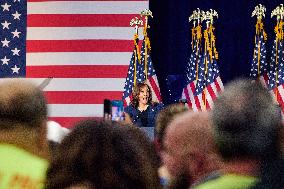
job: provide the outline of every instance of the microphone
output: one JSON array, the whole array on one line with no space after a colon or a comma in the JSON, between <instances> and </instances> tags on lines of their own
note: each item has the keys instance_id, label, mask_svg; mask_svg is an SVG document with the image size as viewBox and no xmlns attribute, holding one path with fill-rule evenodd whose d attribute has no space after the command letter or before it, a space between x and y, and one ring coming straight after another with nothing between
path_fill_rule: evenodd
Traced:
<instances>
[{"instance_id":1,"label":"microphone","mask_svg":"<svg viewBox=\"0 0 284 189\"><path fill-rule=\"evenodd\" d=\"M38 89L39 88L42 90L48 85L53 78L54 77L49 77L45 79L44 78L43 82L38 85Z\"/></svg>"}]
</instances>

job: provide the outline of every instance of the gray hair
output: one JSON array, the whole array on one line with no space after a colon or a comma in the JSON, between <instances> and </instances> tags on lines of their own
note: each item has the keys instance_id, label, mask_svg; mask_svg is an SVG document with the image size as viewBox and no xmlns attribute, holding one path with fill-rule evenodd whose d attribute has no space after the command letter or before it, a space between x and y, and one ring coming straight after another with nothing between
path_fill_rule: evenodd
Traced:
<instances>
[{"instance_id":1,"label":"gray hair","mask_svg":"<svg viewBox=\"0 0 284 189\"><path fill-rule=\"evenodd\" d=\"M221 155L225 160L229 160L233 158L243 157L250 158L256 158L276 150L278 138L278 134L281 117L280 107L273 103L273 99L267 89L259 82L253 82L250 80L240 79L229 83L225 90L214 103L214 107L212 113L212 117L216 142L219 151Z\"/></svg>"}]
</instances>

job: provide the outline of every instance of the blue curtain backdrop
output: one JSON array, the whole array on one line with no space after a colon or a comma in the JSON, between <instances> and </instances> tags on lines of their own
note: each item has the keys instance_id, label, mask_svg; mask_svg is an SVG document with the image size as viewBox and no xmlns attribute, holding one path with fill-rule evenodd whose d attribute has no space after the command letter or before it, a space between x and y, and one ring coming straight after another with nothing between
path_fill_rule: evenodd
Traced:
<instances>
[{"instance_id":1,"label":"blue curtain backdrop","mask_svg":"<svg viewBox=\"0 0 284 189\"><path fill-rule=\"evenodd\" d=\"M262 1L248 0L164 0L160 1L154 0L150 0L150 9L153 13L154 19L149 22L151 27L149 31L152 49L152 57L159 81L160 86L163 99L165 104L173 103L181 92L182 88L182 81L181 77L184 73L185 68L187 64L190 53L191 32L192 24L188 22L188 18L196 7L206 11L211 8L216 10L220 16L215 22L216 47L219 54L219 66L222 80L224 84L233 79L239 77L248 77L250 70L250 64L253 52L256 17L252 18L251 14L255 6L260 3L266 6L267 11L264 21L265 29L268 35L267 46L268 60L270 60L270 54L273 40L275 39L274 28L276 21L275 17L271 18L271 11L284 0L264 0Z\"/></svg>"}]
</instances>

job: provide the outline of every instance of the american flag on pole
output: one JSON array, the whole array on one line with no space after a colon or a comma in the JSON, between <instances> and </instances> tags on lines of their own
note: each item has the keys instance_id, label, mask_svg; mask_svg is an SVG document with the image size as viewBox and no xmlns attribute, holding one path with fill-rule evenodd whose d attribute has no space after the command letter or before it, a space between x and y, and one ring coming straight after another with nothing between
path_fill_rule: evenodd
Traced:
<instances>
[{"instance_id":1,"label":"american flag on pole","mask_svg":"<svg viewBox=\"0 0 284 189\"><path fill-rule=\"evenodd\" d=\"M196 80L197 72L197 66L200 64L202 56L201 55L201 26L197 26L192 29L192 40L193 38L192 45L192 52L188 63L186 68L185 79L185 86L183 89L182 95L182 99L186 99L187 101L188 108L194 110L192 111L197 111L201 109L201 106L198 97L194 95L195 91Z\"/></svg>"},{"instance_id":2,"label":"american flag on pole","mask_svg":"<svg viewBox=\"0 0 284 189\"><path fill-rule=\"evenodd\" d=\"M213 32L214 28L211 24L204 32L204 37L205 41L204 44L204 52L202 53L199 46L194 45L194 43L201 44L201 42L194 42L193 45L193 49L189 64L187 70L187 81L186 86L183 90L182 96L185 96L187 100L189 108L192 108L193 111L203 111L208 109L212 109L213 105L213 101L215 100L219 93L223 91L224 89L222 81L220 77L219 69L217 64L217 60L218 56L215 46L215 37Z\"/></svg>"},{"instance_id":3,"label":"american flag on pole","mask_svg":"<svg viewBox=\"0 0 284 189\"><path fill-rule=\"evenodd\" d=\"M211 62L209 54L205 52L202 58L202 60L198 68L198 77L197 81L196 86L195 96L197 96L199 100L200 106L200 110L205 111L203 110L212 109L213 105L213 102L217 97L220 92L223 91L223 86L222 82L220 78L219 71L217 63L217 61L213 59Z\"/></svg>"},{"instance_id":4,"label":"american flag on pole","mask_svg":"<svg viewBox=\"0 0 284 189\"><path fill-rule=\"evenodd\" d=\"M211 84L208 82L207 83L207 78L209 78L209 74L212 73L212 65L209 59L208 51L205 49L204 53L200 62L198 65L198 74L196 80L195 96L198 97L199 102L201 107L200 106L200 110L205 110L208 108L209 108L207 99L206 88L207 84ZM211 70L211 72L207 71L210 70ZM212 100L209 101L212 102Z\"/></svg>"},{"instance_id":5,"label":"american flag on pole","mask_svg":"<svg viewBox=\"0 0 284 189\"><path fill-rule=\"evenodd\" d=\"M141 0L135 1L130 1L126 0L122 1L83 1L24 0L2 0L0 4L0 9L1 15L0 20L1 26L0 42L1 77L27 77L39 85L45 78L54 77L44 89L48 101L49 115L49 119L57 122L66 127L71 126L74 122L87 117L103 117L103 99L121 99L126 75L133 48L131 37L133 34L133 29L128 25L132 17L139 16L140 11L148 7L148 1Z\"/></svg>"},{"instance_id":6,"label":"american flag on pole","mask_svg":"<svg viewBox=\"0 0 284 189\"><path fill-rule=\"evenodd\" d=\"M275 29L276 34L276 38L273 45L272 52L271 60L270 64L270 68L268 78L269 76L268 85L268 89L272 91L275 97L281 108L283 114L284 110L284 41L283 30L284 22L280 21L277 25ZM282 37L281 35L282 32Z\"/></svg>"},{"instance_id":7,"label":"american flag on pole","mask_svg":"<svg viewBox=\"0 0 284 189\"><path fill-rule=\"evenodd\" d=\"M264 86L267 86L268 80L268 64L266 60L266 42L267 38L266 34L264 30L262 21L258 19L256 26L255 43L253 59L252 58L251 64L250 77L254 80L258 80L262 82Z\"/></svg>"},{"instance_id":8,"label":"american flag on pole","mask_svg":"<svg viewBox=\"0 0 284 189\"><path fill-rule=\"evenodd\" d=\"M147 35L148 22L148 18L147 16L143 32L144 36L141 49L141 53L140 55L137 36L134 40L135 45L133 53L133 57L131 58L128 73L125 84L123 97L124 105L129 105L129 104L131 100L131 94L133 86L137 83L145 82L150 86L152 93L152 97L153 101L157 102L161 102L162 100L161 98L159 85L153 64L150 54L151 47L150 46L150 41ZM135 59L135 57L141 56L141 59ZM141 14L142 15L142 12L151 11L147 10L142 11ZM141 19L139 22L142 21Z\"/></svg>"},{"instance_id":9,"label":"american flag on pole","mask_svg":"<svg viewBox=\"0 0 284 189\"><path fill-rule=\"evenodd\" d=\"M144 39L142 43L141 54L141 62L144 67L144 71L146 76L147 74L147 78L146 83L150 86L152 93L152 97L153 101L158 102L162 102L159 85L155 70L153 64L150 54L150 49L148 45L145 45L147 38L148 37L144 37ZM145 66L146 64L146 68L145 70ZM147 53L144 52L148 51L147 52Z\"/></svg>"},{"instance_id":10,"label":"american flag on pole","mask_svg":"<svg viewBox=\"0 0 284 189\"><path fill-rule=\"evenodd\" d=\"M195 96L197 96L201 105L201 111L204 111L208 109L212 109L213 105L213 102L219 94L219 93L223 91L224 89L222 81L220 77L219 70L217 63L217 59L218 55L215 46L215 37L213 32L214 28L211 24L204 32L204 37L205 41L204 46L204 53L202 59L202 60L198 66L198 76L196 86Z\"/></svg>"},{"instance_id":11,"label":"american flag on pole","mask_svg":"<svg viewBox=\"0 0 284 189\"><path fill-rule=\"evenodd\" d=\"M134 38L134 48L132 56L130 62L126 79L124 89L123 96L122 98L124 102L124 106L129 105L131 101L132 96L132 90L134 86L138 83L142 83L145 79L144 68L141 62L141 57L138 46L139 42L138 44L139 39L137 38L138 37Z\"/></svg>"}]
</instances>

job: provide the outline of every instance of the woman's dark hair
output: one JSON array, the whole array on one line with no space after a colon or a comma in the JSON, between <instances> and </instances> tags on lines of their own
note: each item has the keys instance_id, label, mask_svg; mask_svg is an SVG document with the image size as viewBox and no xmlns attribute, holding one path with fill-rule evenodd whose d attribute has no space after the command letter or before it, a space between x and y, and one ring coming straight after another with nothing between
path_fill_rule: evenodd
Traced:
<instances>
[{"instance_id":1,"label":"woman's dark hair","mask_svg":"<svg viewBox=\"0 0 284 189\"><path fill-rule=\"evenodd\" d=\"M92 120L87 120L78 124L75 128L62 142L59 146L58 150L53 159L47 173L47 189L65 188L83 183L89 183L91 188L102 189L130 189L132 188L143 189L150 188L148 189L160 188L159 179L157 171L157 167L154 149L144 134L137 128L129 126L123 126L115 122L99 122Z\"/></svg>"},{"instance_id":2,"label":"woman's dark hair","mask_svg":"<svg viewBox=\"0 0 284 189\"><path fill-rule=\"evenodd\" d=\"M148 104L152 104L153 103L152 100L152 92L149 86L150 85L148 85L145 83L138 83L133 89L132 93L132 97L131 104L132 105L136 108L138 107L139 103L139 96L141 89L142 88L146 86L148 88L149 96L148 100Z\"/></svg>"}]
</instances>

